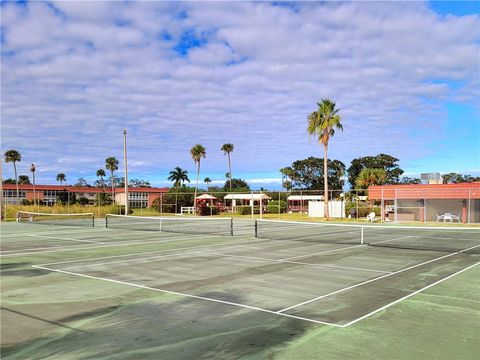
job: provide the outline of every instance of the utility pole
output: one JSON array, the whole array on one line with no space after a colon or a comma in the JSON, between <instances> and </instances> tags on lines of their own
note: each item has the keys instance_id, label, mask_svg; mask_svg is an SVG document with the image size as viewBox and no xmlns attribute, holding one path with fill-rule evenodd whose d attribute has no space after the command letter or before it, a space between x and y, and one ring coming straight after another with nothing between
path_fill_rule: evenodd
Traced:
<instances>
[{"instance_id":1,"label":"utility pole","mask_svg":"<svg viewBox=\"0 0 480 360\"><path fill-rule=\"evenodd\" d=\"M129 215L129 210L128 191L128 177L127 156L127 142L126 137L127 133L126 129L123 130L124 138L124 182L125 202L125 215Z\"/></svg>"}]
</instances>

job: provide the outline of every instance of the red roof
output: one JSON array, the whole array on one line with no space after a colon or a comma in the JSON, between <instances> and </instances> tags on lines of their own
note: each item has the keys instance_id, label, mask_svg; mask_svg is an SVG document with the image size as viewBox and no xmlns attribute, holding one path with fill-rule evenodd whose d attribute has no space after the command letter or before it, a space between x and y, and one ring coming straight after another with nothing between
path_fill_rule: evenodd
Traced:
<instances>
[{"instance_id":1,"label":"red roof","mask_svg":"<svg viewBox=\"0 0 480 360\"><path fill-rule=\"evenodd\" d=\"M372 186L368 187L368 195L370 200L393 199L397 198L398 199L466 199L471 198L480 199L480 182L473 182L471 183L441 184L424 184L394 185Z\"/></svg>"},{"instance_id":2,"label":"red roof","mask_svg":"<svg viewBox=\"0 0 480 360\"><path fill-rule=\"evenodd\" d=\"M40 191L47 190L55 190L59 191L66 190L72 192L82 192L99 193L104 192L104 188L92 187L79 187L71 186L49 185L36 185L35 188ZM146 188L128 187L129 192L137 192L160 193L164 193L168 192L168 188ZM10 190L15 190L17 185L13 184L3 184L3 189ZM33 185L29 184L30 185L19 185L19 190L29 190L33 191ZM125 188L121 187L122 188L115 188L115 193L123 193ZM105 191L111 193L111 188L106 185Z\"/></svg>"}]
</instances>

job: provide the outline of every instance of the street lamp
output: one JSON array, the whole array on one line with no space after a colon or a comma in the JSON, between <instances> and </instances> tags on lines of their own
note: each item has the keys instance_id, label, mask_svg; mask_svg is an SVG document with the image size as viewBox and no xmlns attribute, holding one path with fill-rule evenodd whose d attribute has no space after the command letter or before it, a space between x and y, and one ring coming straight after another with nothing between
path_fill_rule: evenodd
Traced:
<instances>
[{"instance_id":1,"label":"street lamp","mask_svg":"<svg viewBox=\"0 0 480 360\"><path fill-rule=\"evenodd\" d=\"M34 205L35 205L37 201L36 194L36 188L35 173L36 169L35 164L32 163L31 166L30 171L32 172L33 190L33 197Z\"/></svg>"},{"instance_id":2,"label":"street lamp","mask_svg":"<svg viewBox=\"0 0 480 360\"><path fill-rule=\"evenodd\" d=\"M127 156L127 148L126 137L127 133L126 129L123 130L124 140L124 182L125 202L125 215L129 215L128 186L128 177Z\"/></svg>"}]
</instances>

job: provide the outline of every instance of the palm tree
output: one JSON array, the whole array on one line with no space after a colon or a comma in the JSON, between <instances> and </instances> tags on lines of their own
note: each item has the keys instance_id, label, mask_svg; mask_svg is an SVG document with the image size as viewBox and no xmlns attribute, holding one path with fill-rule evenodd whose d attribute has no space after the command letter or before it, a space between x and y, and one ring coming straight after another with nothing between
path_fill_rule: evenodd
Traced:
<instances>
[{"instance_id":1,"label":"palm tree","mask_svg":"<svg viewBox=\"0 0 480 360\"><path fill-rule=\"evenodd\" d=\"M174 187L177 187L181 185L186 181L190 183L190 179L188 177L188 171L184 170L183 169L179 167L175 167L169 174L168 180L174 182Z\"/></svg>"},{"instance_id":2,"label":"palm tree","mask_svg":"<svg viewBox=\"0 0 480 360\"><path fill-rule=\"evenodd\" d=\"M35 164L32 163L31 166L30 170L32 173L33 188L33 192L34 204L38 203L37 202L36 195L36 188L35 173L36 169Z\"/></svg>"},{"instance_id":3,"label":"palm tree","mask_svg":"<svg viewBox=\"0 0 480 360\"><path fill-rule=\"evenodd\" d=\"M16 167L16 163L21 161L21 155L17 150L11 149L7 151L6 151L4 155L5 157L5 162L7 163L11 162L13 164L16 186L16 196L18 202L19 191L17 171Z\"/></svg>"},{"instance_id":4,"label":"palm tree","mask_svg":"<svg viewBox=\"0 0 480 360\"><path fill-rule=\"evenodd\" d=\"M206 150L202 145L198 144L197 144L190 150L192 158L197 166L197 170L196 185L194 195L194 208L196 208L196 200L198 188L198 184L200 171L200 165L201 159L206 157Z\"/></svg>"},{"instance_id":5,"label":"palm tree","mask_svg":"<svg viewBox=\"0 0 480 360\"><path fill-rule=\"evenodd\" d=\"M382 168L365 168L359 174L355 181L357 188L362 189L366 189L370 186L375 185L381 185L385 184L387 177L386 171Z\"/></svg>"},{"instance_id":6,"label":"palm tree","mask_svg":"<svg viewBox=\"0 0 480 360\"><path fill-rule=\"evenodd\" d=\"M62 186L64 181L66 181L66 175L62 173L58 173L60 174L57 174L56 179L59 183L60 181L61 186Z\"/></svg>"},{"instance_id":7,"label":"palm tree","mask_svg":"<svg viewBox=\"0 0 480 360\"><path fill-rule=\"evenodd\" d=\"M232 183L231 178L232 180L231 158L231 154L234 150L234 145L230 143L226 143L221 147L221 151L223 151L225 156L226 154L228 157L229 175L230 173L229 181L230 191L231 193L232 187Z\"/></svg>"},{"instance_id":8,"label":"palm tree","mask_svg":"<svg viewBox=\"0 0 480 360\"><path fill-rule=\"evenodd\" d=\"M100 178L100 181L99 181L102 187L104 192L105 192L105 183L103 177L107 176L104 169L98 169L96 172L96 176Z\"/></svg>"},{"instance_id":9,"label":"palm tree","mask_svg":"<svg viewBox=\"0 0 480 360\"><path fill-rule=\"evenodd\" d=\"M209 184L211 184L212 180L208 177L207 176L204 180L204 183L207 184L207 192L209 189Z\"/></svg>"},{"instance_id":10,"label":"palm tree","mask_svg":"<svg viewBox=\"0 0 480 360\"><path fill-rule=\"evenodd\" d=\"M318 108L308 116L308 123L307 130L310 136L317 135L319 143L323 144L324 148L324 216L327 220L329 218L328 203L328 146L330 138L334 136L335 132L335 129L343 130L341 122L341 117L339 113L339 109L335 109L336 103L328 99L322 99L321 102L317 103Z\"/></svg>"},{"instance_id":11,"label":"palm tree","mask_svg":"<svg viewBox=\"0 0 480 360\"><path fill-rule=\"evenodd\" d=\"M118 166L119 162L115 157L108 157L105 161L105 165L106 169L110 171L111 177L111 187L112 199L113 203L115 203L115 199L114 192L115 186L114 171L118 170Z\"/></svg>"}]
</instances>

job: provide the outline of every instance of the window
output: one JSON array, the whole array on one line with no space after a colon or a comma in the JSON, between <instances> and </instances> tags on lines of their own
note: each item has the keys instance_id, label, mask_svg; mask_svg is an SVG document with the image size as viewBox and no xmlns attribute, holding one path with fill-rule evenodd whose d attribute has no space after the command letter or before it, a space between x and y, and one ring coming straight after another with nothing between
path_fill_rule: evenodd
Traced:
<instances>
[{"instance_id":1,"label":"window","mask_svg":"<svg viewBox=\"0 0 480 360\"><path fill-rule=\"evenodd\" d=\"M129 206L132 208L144 208L148 207L148 193L146 192L129 192L128 194Z\"/></svg>"},{"instance_id":2,"label":"window","mask_svg":"<svg viewBox=\"0 0 480 360\"><path fill-rule=\"evenodd\" d=\"M18 197L17 196L16 190L4 190L3 192L4 202L7 204L15 205L21 203L22 199L26 199L26 191L22 190L19 190Z\"/></svg>"}]
</instances>

